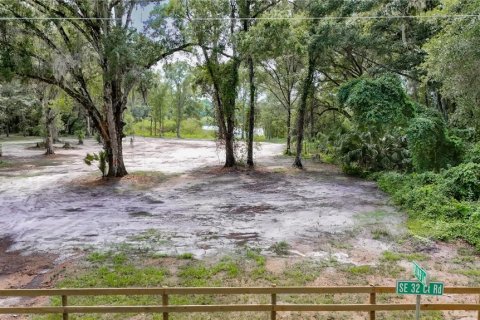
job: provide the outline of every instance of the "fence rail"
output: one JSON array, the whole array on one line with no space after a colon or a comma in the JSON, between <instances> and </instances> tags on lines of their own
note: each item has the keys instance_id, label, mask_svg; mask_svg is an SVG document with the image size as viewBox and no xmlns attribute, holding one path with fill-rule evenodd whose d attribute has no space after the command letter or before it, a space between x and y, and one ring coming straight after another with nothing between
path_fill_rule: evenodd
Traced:
<instances>
[{"instance_id":1,"label":"fence rail","mask_svg":"<svg viewBox=\"0 0 480 320\"><path fill-rule=\"evenodd\" d=\"M377 311L402 311L415 310L415 304L378 304L376 300L377 294L395 294L395 287L360 286L330 287L273 287L220 287L170 288L166 287L158 288L116 288L76 289L14 289L0 290L0 297L48 297L57 296L61 297L62 306L14 307L0 307L0 314L62 314L64 320L68 320L69 314L81 314L132 313L163 313L163 320L168 320L170 313L194 313L201 312L205 313L220 312L269 312L273 320L277 318L277 312L367 312L370 320L375 320ZM270 304L235 304L213 305L169 305L169 296L174 295L246 295L244 294L265 295L270 295L271 299ZM161 296L162 305L120 306L68 306L68 297L77 296L108 296L111 295L138 295ZM277 297L282 294L368 294L368 303L361 304L277 304ZM480 301L476 303L428 303L420 305L422 310L450 311L455 310L476 311L478 320L480 320ZM478 295L480 299L480 287L445 287L444 294Z\"/></svg>"}]
</instances>

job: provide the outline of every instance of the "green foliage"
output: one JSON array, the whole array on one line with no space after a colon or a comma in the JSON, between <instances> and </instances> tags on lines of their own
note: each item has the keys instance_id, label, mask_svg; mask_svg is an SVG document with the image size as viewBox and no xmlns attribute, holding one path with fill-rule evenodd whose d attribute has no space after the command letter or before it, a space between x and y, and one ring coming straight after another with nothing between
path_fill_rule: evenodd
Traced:
<instances>
[{"instance_id":1,"label":"green foliage","mask_svg":"<svg viewBox=\"0 0 480 320\"><path fill-rule=\"evenodd\" d=\"M96 142L100 144L104 141L103 140L100 134L98 133L95 134L95 140L98 141Z\"/></svg>"},{"instance_id":2,"label":"green foliage","mask_svg":"<svg viewBox=\"0 0 480 320\"><path fill-rule=\"evenodd\" d=\"M83 144L83 141L85 137L85 132L82 130L77 130L75 133L76 137L77 135L78 140L78 144Z\"/></svg>"},{"instance_id":3,"label":"green foliage","mask_svg":"<svg viewBox=\"0 0 480 320\"><path fill-rule=\"evenodd\" d=\"M228 278L234 278L239 275L240 271L238 263L233 260L228 258L225 258L216 264L212 265L206 265L203 263L191 263L186 266L180 270L179 275L184 286L207 286L210 280L215 276L219 274L222 274Z\"/></svg>"},{"instance_id":4,"label":"green foliage","mask_svg":"<svg viewBox=\"0 0 480 320\"><path fill-rule=\"evenodd\" d=\"M343 134L336 139L336 146L335 151L341 162L343 170L348 174L357 175L362 175L366 172L378 171L392 169L404 169L409 167L410 163L410 159L406 141L403 137L393 134L385 134L381 139L377 139L372 133L368 132L351 131Z\"/></svg>"},{"instance_id":5,"label":"green foliage","mask_svg":"<svg viewBox=\"0 0 480 320\"><path fill-rule=\"evenodd\" d=\"M400 253L389 251L384 251L380 260L384 262L397 262L402 260L413 261L422 261L429 260L427 256L421 253Z\"/></svg>"},{"instance_id":6,"label":"green foliage","mask_svg":"<svg viewBox=\"0 0 480 320\"><path fill-rule=\"evenodd\" d=\"M441 20L438 27L439 32L424 45L424 49L427 53L422 68L427 74L428 78L439 83L441 93L445 97L453 100L457 106L452 110L453 118L461 128L473 126L479 133L480 125L480 109L477 104L480 99L478 68L478 62L480 58L480 36L480 20L472 18ZM480 11L480 3L476 1L443 1L441 10L437 10L434 14L478 15Z\"/></svg>"},{"instance_id":7,"label":"green foliage","mask_svg":"<svg viewBox=\"0 0 480 320\"><path fill-rule=\"evenodd\" d=\"M182 121L181 124L181 132L186 134L187 135L193 135L197 133L202 132L202 126L200 121L196 119L192 118L188 118L188 119Z\"/></svg>"},{"instance_id":8,"label":"green foliage","mask_svg":"<svg viewBox=\"0 0 480 320\"><path fill-rule=\"evenodd\" d=\"M469 148L465 155L465 162L470 162L480 164L480 143L477 143L475 144Z\"/></svg>"},{"instance_id":9,"label":"green foliage","mask_svg":"<svg viewBox=\"0 0 480 320\"><path fill-rule=\"evenodd\" d=\"M94 252L88 255L87 259L92 265L89 272L78 274L73 277L63 280L58 283L58 287L107 287L158 286L164 283L166 273L165 269L153 267L138 267L133 264L131 259L123 252L116 253L114 252Z\"/></svg>"},{"instance_id":10,"label":"green foliage","mask_svg":"<svg viewBox=\"0 0 480 320\"><path fill-rule=\"evenodd\" d=\"M374 132L375 135L380 136L396 127L404 127L414 115L415 107L407 95L398 77L386 74L376 78L361 78L350 81L341 87L338 94L338 100L341 105L351 110L353 114L353 119L359 130Z\"/></svg>"},{"instance_id":11,"label":"green foliage","mask_svg":"<svg viewBox=\"0 0 480 320\"><path fill-rule=\"evenodd\" d=\"M347 267L347 272L348 272L354 275L363 275L370 274L374 273L374 269L369 265L361 265L357 266L352 266L348 268Z\"/></svg>"},{"instance_id":12,"label":"green foliage","mask_svg":"<svg viewBox=\"0 0 480 320\"><path fill-rule=\"evenodd\" d=\"M103 150L98 153L99 154L93 153L94 154L87 153L86 157L84 159L84 163L90 166L95 162L98 162L98 167L102 174L102 177L105 177L107 172L107 161L106 156L107 156L106 152Z\"/></svg>"},{"instance_id":13,"label":"green foliage","mask_svg":"<svg viewBox=\"0 0 480 320\"><path fill-rule=\"evenodd\" d=\"M408 169L411 162L405 134L406 128L413 117L417 107L407 95L398 77L387 74L376 78L359 78L346 83L340 89L338 93L338 100L344 110L352 114L350 126L344 126L341 130L336 132L333 139L334 153L340 161L345 172L350 174L361 175L370 172L395 169L399 170Z\"/></svg>"},{"instance_id":14,"label":"green foliage","mask_svg":"<svg viewBox=\"0 0 480 320\"><path fill-rule=\"evenodd\" d=\"M468 162L470 163L463 163L458 166L450 168L442 173L442 178L444 179L443 186L447 195L459 200L478 201L480 197L480 164Z\"/></svg>"},{"instance_id":15,"label":"green foliage","mask_svg":"<svg viewBox=\"0 0 480 320\"><path fill-rule=\"evenodd\" d=\"M177 257L180 259L188 260L192 260L194 257L192 253L184 253L180 255Z\"/></svg>"},{"instance_id":16,"label":"green foliage","mask_svg":"<svg viewBox=\"0 0 480 320\"><path fill-rule=\"evenodd\" d=\"M480 165L472 163L466 163L438 173L428 172L421 173L403 174L396 172L388 172L379 176L378 183L380 188L390 194L395 203L408 211L410 218L408 225L411 231L422 236L428 236L443 240L463 239L480 249L480 205L478 201L480 191Z\"/></svg>"},{"instance_id":17,"label":"green foliage","mask_svg":"<svg viewBox=\"0 0 480 320\"><path fill-rule=\"evenodd\" d=\"M270 250L274 252L276 254L280 256L284 256L289 254L290 246L286 241L279 241L281 242L277 242L270 247Z\"/></svg>"},{"instance_id":18,"label":"green foliage","mask_svg":"<svg viewBox=\"0 0 480 320\"><path fill-rule=\"evenodd\" d=\"M435 170L437 171L450 165L454 165L459 162L462 148L461 141L455 140L451 138L447 135L445 123L440 114L431 110L424 110L421 114L412 120L407 131L408 143L410 151L412 155L412 163L417 171Z\"/></svg>"}]
</instances>

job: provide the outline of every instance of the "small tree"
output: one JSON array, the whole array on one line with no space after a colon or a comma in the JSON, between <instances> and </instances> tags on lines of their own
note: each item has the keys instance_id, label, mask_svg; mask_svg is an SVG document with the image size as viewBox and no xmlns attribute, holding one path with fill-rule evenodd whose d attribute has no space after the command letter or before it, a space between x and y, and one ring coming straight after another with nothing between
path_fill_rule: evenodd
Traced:
<instances>
[{"instance_id":1,"label":"small tree","mask_svg":"<svg viewBox=\"0 0 480 320\"><path fill-rule=\"evenodd\" d=\"M103 150L98 153L99 154L93 153L94 154L87 153L86 158L85 156L84 161L87 165L91 166L94 162L98 162L97 166L101 172L103 178L106 177L107 169L107 161L106 152Z\"/></svg>"},{"instance_id":2,"label":"small tree","mask_svg":"<svg viewBox=\"0 0 480 320\"><path fill-rule=\"evenodd\" d=\"M83 145L84 144L85 132L82 130L78 130L75 132L78 139L78 143L79 145Z\"/></svg>"}]
</instances>

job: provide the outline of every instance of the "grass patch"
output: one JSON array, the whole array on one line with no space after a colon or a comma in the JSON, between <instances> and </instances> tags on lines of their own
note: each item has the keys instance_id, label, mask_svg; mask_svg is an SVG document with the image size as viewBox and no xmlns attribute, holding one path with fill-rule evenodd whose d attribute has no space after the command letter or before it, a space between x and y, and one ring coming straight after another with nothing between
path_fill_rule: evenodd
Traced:
<instances>
[{"instance_id":1,"label":"grass patch","mask_svg":"<svg viewBox=\"0 0 480 320\"><path fill-rule=\"evenodd\" d=\"M280 285L288 286L291 285L305 285L308 283L313 281L319 277L324 267L322 264L311 261L303 261L289 266L285 269L282 275L278 280Z\"/></svg>"},{"instance_id":2,"label":"grass patch","mask_svg":"<svg viewBox=\"0 0 480 320\"><path fill-rule=\"evenodd\" d=\"M192 260L194 257L192 253L185 253L178 255L179 260L180 259L187 260Z\"/></svg>"},{"instance_id":3,"label":"grass patch","mask_svg":"<svg viewBox=\"0 0 480 320\"><path fill-rule=\"evenodd\" d=\"M429 259L429 257L424 254L420 253L400 253L389 251L384 251L381 256L380 260L384 262L397 262L402 260L413 261L425 261Z\"/></svg>"},{"instance_id":4,"label":"grass patch","mask_svg":"<svg viewBox=\"0 0 480 320\"><path fill-rule=\"evenodd\" d=\"M374 269L372 266L368 265L360 265L358 266L351 266L346 269L347 272L353 275L363 275L372 274L374 273Z\"/></svg>"},{"instance_id":5,"label":"grass patch","mask_svg":"<svg viewBox=\"0 0 480 320\"><path fill-rule=\"evenodd\" d=\"M280 256L285 256L289 254L290 246L287 242L283 241L279 241L281 242L277 242L270 247L270 250L276 254Z\"/></svg>"},{"instance_id":6,"label":"grass patch","mask_svg":"<svg viewBox=\"0 0 480 320\"><path fill-rule=\"evenodd\" d=\"M218 263L211 265L204 264L203 262L191 263L182 268L178 274L181 285L194 287L205 286L218 286L225 282L221 280L236 278L240 273L241 266L235 261L229 258L224 258Z\"/></svg>"},{"instance_id":7,"label":"grass patch","mask_svg":"<svg viewBox=\"0 0 480 320\"><path fill-rule=\"evenodd\" d=\"M168 244L170 240L170 236L163 233L155 229L149 229L145 231L144 231L137 235L130 236L128 239L131 241L148 243L149 244L164 245Z\"/></svg>"},{"instance_id":8,"label":"grass patch","mask_svg":"<svg viewBox=\"0 0 480 320\"><path fill-rule=\"evenodd\" d=\"M459 274L471 277L480 277L480 270L478 269L471 269L467 270L461 269L463 270L455 270L452 272Z\"/></svg>"},{"instance_id":9,"label":"grass patch","mask_svg":"<svg viewBox=\"0 0 480 320\"><path fill-rule=\"evenodd\" d=\"M377 228L371 231L372 234L372 238L375 240L387 239L391 239L392 238L390 234L386 228Z\"/></svg>"}]
</instances>

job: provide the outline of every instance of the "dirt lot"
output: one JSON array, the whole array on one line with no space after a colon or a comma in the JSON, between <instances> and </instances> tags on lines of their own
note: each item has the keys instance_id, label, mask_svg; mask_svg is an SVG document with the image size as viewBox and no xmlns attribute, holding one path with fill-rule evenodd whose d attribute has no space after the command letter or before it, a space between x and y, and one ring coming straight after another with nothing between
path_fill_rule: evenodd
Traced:
<instances>
[{"instance_id":1,"label":"dirt lot","mask_svg":"<svg viewBox=\"0 0 480 320\"><path fill-rule=\"evenodd\" d=\"M95 168L84 165L81 158L87 153L98 150L99 146L91 141L75 150L57 150L57 155L45 158L39 150L27 149L31 142L4 145L6 160L16 164L0 171L2 182L0 186L2 212L9 213L0 215L0 235L13 241L12 250L58 252L61 259L75 250L92 246L96 247L124 241L135 241L142 232L155 232L164 240L158 243L158 250L168 254L190 252L198 257L218 254L245 243L266 248L277 242L285 241L291 244L298 255L323 255L325 240L354 232L356 241L376 254L392 245L384 241L373 241L362 223L372 219L385 225L392 234L404 232L404 216L388 205L386 197L378 191L374 183L346 177L338 172L333 166L309 164L307 172L290 169L290 159L280 156L282 145L262 144L257 159L259 166L256 171L240 170L226 172L218 169L222 158L213 142L143 139L132 146L126 146L126 164L132 175L120 180L102 182Z\"/></svg>"},{"instance_id":2,"label":"dirt lot","mask_svg":"<svg viewBox=\"0 0 480 320\"><path fill-rule=\"evenodd\" d=\"M267 269L275 273L291 263L305 260L332 261L351 266L379 265L388 253L396 254L405 275L409 275L411 255L418 253L426 259L423 263L436 279L444 281L448 285L478 285L478 275L462 271L477 270L480 264L478 255L463 244L446 244L412 236L407 232L405 215L390 205L387 196L378 190L374 182L348 177L332 165L308 162L306 171L291 169L291 159L282 156L283 145L263 143L258 147L256 159L258 165L255 170L221 170L223 155L214 142L137 138L133 145L125 144L125 156L127 168L131 174L125 178L107 181L100 180L97 168L85 166L82 160L86 153L100 150L100 145L90 139L71 150L57 148L55 156L45 158L32 139L3 142L4 163L0 169L0 288L27 288L53 285L60 269L71 266L85 252L125 244L169 256L191 253L195 258L209 260L230 254L240 247L246 246L257 249L267 257ZM370 284L393 285L393 278L368 273L356 280L335 276L335 269L330 268L311 285ZM289 258L278 258L271 249L280 243L288 244ZM470 319L471 314L457 313L448 315L447 319ZM0 304L7 305L17 302L3 299Z\"/></svg>"}]
</instances>

